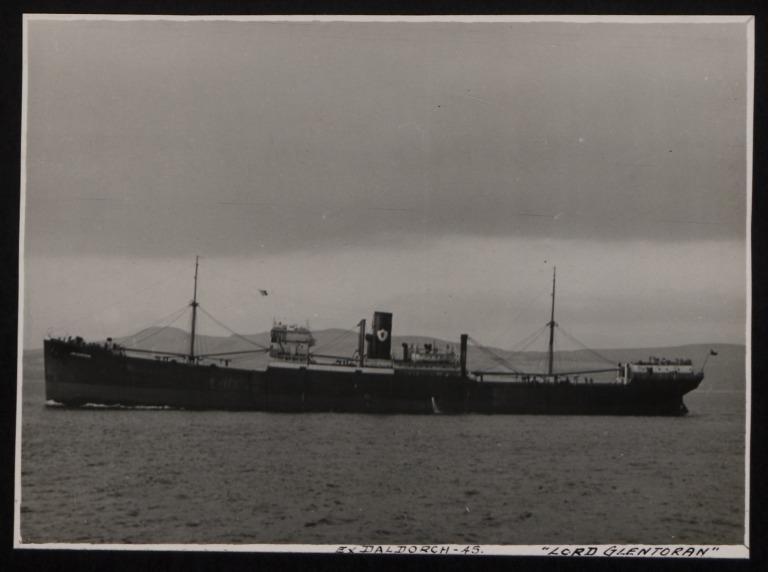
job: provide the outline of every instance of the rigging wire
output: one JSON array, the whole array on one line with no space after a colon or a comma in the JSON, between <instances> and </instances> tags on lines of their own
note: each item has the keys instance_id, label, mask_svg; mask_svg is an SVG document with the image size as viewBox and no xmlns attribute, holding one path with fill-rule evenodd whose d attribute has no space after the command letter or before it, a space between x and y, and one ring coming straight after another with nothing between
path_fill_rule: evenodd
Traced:
<instances>
[{"instance_id":1,"label":"rigging wire","mask_svg":"<svg viewBox=\"0 0 768 572\"><path fill-rule=\"evenodd\" d=\"M185 305L185 307L172 313L171 315L167 316L160 321L154 324L158 324L174 316L170 322L160 328L153 331L144 336L140 336L141 333L156 327L155 325L147 327L130 337L133 346L143 343L164 331L181 319L186 312L187 308Z\"/></svg>"},{"instance_id":2,"label":"rigging wire","mask_svg":"<svg viewBox=\"0 0 768 572\"><path fill-rule=\"evenodd\" d=\"M255 358L254 354L258 352L265 352L269 350L265 349L263 350L254 350L250 351L247 355L243 355L227 356L223 358L230 362L237 363L249 361L263 361L257 355ZM208 359L218 359L218 357L214 356Z\"/></svg>"},{"instance_id":3,"label":"rigging wire","mask_svg":"<svg viewBox=\"0 0 768 572\"><path fill-rule=\"evenodd\" d=\"M227 325L218 320L203 308L202 306L198 305L198 309L202 312L215 323L226 330L231 334L241 340L249 344L262 349L269 349L268 347L253 341L229 328Z\"/></svg>"},{"instance_id":4,"label":"rigging wire","mask_svg":"<svg viewBox=\"0 0 768 572\"><path fill-rule=\"evenodd\" d=\"M529 347L539 340L546 331L546 325L524 339L515 350L510 350L513 354L513 358L523 360L523 357ZM538 367L539 365L538 360L534 364Z\"/></svg>"},{"instance_id":5,"label":"rigging wire","mask_svg":"<svg viewBox=\"0 0 768 572\"><path fill-rule=\"evenodd\" d=\"M93 319L107 310L124 306L124 303L130 300L134 300L138 295L157 287L158 290L165 285L179 276L182 270L181 263L177 263L175 270L171 270L163 277L141 288L135 290L131 290L128 294L110 302L96 310L91 309L76 316L66 327L70 330L76 328L87 319ZM51 331L59 331L63 330L65 326L55 326L48 329Z\"/></svg>"},{"instance_id":6,"label":"rigging wire","mask_svg":"<svg viewBox=\"0 0 768 572\"><path fill-rule=\"evenodd\" d=\"M542 352L544 353L538 352L539 356L536 362L536 370L544 372L547 368L547 351Z\"/></svg>"},{"instance_id":7,"label":"rigging wire","mask_svg":"<svg viewBox=\"0 0 768 572\"><path fill-rule=\"evenodd\" d=\"M195 355L199 357L203 354L209 353L208 341L204 335L198 334L197 333L195 343Z\"/></svg>"},{"instance_id":8,"label":"rigging wire","mask_svg":"<svg viewBox=\"0 0 768 572\"><path fill-rule=\"evenodd\" d=\"M550 293L546 290L539 292L526 303L520 306L516 314L507 320L511 325L496 339L504 339L514 326L515 321L526 311L535 306L543 296Z\"/></svg>"},{"instance_id":9,"label":"rigging wire","mask_svg":"<svg viewBox=\"0 0 768 572\"><path fill-rule=\"evenodd\" d=\"M582 349L586 351L601 361L614 365L615 361L604 356L595 350L591 349L572 335L565 331L562 327L558 326L558 327L567 338L578 345Z\"/></svg>"},{"instance_id":10,"label":"rigging wire","mask_svg":"<svg viewBox=\"0 0 768 572\"><path fill-rule=\"evenodd\" d=\"M513 359L523 353L545 333L548 326L544 325L513 346L508 352L515 355L512 356ZM519 371L508 363L508 358L502 358L499 356L495 356L504 361L504 365L511 368L514 371ZM537 361L537 366L541 364Z\"/></svg>"},{"instance_id":11,"label":"rigging wire","mask_svg":"<svg viewBox=\"0 0 768 572\"><path fill-rule=\"evenodd\" d=\"M175 320L187 310L188 304L164 316L144 327L133 334L129 336L123 336L122 339L133 338L139 337L146 331L158 326L167 320L171 319Z\"/></svg>"},{"instance_id":12,"label":"rigging wire","mask_svg":"<svg viewBox=\"0 0 768 572\"><path fill-rule=\"evenodd\" d=\"M525 338L523 339L510 349L509 351L516 353L520 353L526 349L538 339L547 329L549 325L545 325L541 327Z\"/></svg>"},{"instance_id":13,"label":"rigging wire","mask_svg":"<svg viewBox=\"0 0 768 572\"><path fill-rule=\"evenodd\" d=\"M495 362L506 367L514 372L520 373L520 371L509 363L508 360L498 354L482 344L476 339L470 336L469 338L478 349L487 353L491 358Z\"/></svg>"},{"instance_id":14,"label":"rigging wire","mask_svg":"<svg viewBox=\"0 0 768 572\"><path fill-rule=\"evenodd\" d=\"M347 337L354 334L357 335L359 331L353 329L346 330L336 337L314 348L315 353L322 348L326 348Z\"/></svg>"}]
</instances>

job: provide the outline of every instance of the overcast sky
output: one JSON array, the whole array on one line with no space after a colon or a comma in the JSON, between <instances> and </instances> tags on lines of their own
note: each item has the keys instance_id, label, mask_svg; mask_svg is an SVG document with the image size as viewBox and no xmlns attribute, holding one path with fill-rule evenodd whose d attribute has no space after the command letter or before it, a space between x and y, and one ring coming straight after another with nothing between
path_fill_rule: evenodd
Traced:
<instances>
[{"instance_id":1,"label":"overcast sky","mask_svg":"<svg viewBox=\"0 0 768 572\"><path fill-rule=\"evenodd\" d=\"M96 336L129 334L188 302L195 254L201 255L201 303L223 321L246 333L267 330L273 317L310 323L313 327L350 327L376 309L395 311L395 333L435 335L455 340L464 331L485 342L508 348L547 321L552 265L558 265L558 323L595 348L745 340L747 24L687 24L77 21L32 21L28 27L25 345L38 348L47 330Z\"/></svg>"}]
</instances>

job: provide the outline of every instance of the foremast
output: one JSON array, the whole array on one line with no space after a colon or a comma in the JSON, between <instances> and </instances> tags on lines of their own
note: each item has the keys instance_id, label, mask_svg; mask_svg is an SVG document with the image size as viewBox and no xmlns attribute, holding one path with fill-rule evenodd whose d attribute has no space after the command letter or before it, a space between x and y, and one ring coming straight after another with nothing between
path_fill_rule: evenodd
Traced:
<instances>
[{"instance_id":1,"label":"foremast","mask_svg":"<svg viewBox=\"0 0 768 572\"><path fill-rule=\"evenodd\" d=\"M556 324L554 319L555 301L556 273L556 267L554 267L553 272L552 291L551 318L548 324L549 328L548 357L548 375L553 376L554 341L554 328Z\"/></svg>"},{"instance_id":2,"label":"foremast","mask_svg":"<svg viewBox=\"0 0 768 572\"><path fill-rule=\"evenodd\" d=\"M198 272L199 256L196 256L195 267L194 282L193 299L190 303L192 310L191 326L190 345L188 358L190 362L194 363L195 359L196 324L198 303L197 300L197 294Z\"/></svg>"}]
</instances>

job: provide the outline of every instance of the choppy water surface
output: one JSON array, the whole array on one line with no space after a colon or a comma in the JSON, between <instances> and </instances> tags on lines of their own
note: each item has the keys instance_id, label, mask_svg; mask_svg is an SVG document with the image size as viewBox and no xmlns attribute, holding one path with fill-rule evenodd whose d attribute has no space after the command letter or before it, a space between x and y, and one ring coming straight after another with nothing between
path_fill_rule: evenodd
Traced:
<instances>
[{"instance_id":1,"label":"choppy water surface","mask_svg":"<svg viewBox=\"0 0 768 572\"><path fill-rule=\"evenodd\" d=\"M45 408L42 383L32 380L24 388L21 533L25 542L213 543L445 543L528 544L561 543L700 543L739 544L743 541L744 495L744 393L691 394L686 400L692 413L685 418L506 416L385 416L338 414L289 414L175 411L171 410L73 410Z\"/></svg>"}]
</instances>

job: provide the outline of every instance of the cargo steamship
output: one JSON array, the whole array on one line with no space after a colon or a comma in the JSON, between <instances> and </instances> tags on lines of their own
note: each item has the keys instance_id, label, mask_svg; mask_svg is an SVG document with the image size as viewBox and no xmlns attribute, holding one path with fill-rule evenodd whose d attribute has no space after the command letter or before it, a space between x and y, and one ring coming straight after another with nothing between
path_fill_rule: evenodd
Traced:
<instances>
[{"instance_id":1,"label":"cargo steamship","mask_svg":"<svg viewBox=\"0 0 768 572\"><path fill-rule=\"evenodd\" d=\"M197 290L198 264L196 260L189 351L185 353L157 351L132 347L108 339L106 343L90 343L80 338L49 338L44 341L45 382L47 403L75 407L91 404L122 406L164 406L193 409L245 410L294 412L445 413L667 415L685 415L684 395L698 387L703 378L703 369L696 371L690 360L653 358L638 362L611 364L611 368L554 372L554 343L555 273L552 282L552 302L546 372L522 372L511 366L505 370L469 370L467 362L469 335L461 334L458 353L451 347L441 349L437 344L404 344L396 357L392 350L392 313L375 311L370 332L366 330L366 319L358 323L357 348L348 356L323 355L312 351L315 341L310 328L274 323L270 333L270 345L242 351L196 354ZM231 356L260 351L269 355L269 364L256 370L229 366ZM595 381L593 374L609 375L608 381Z\"/></svg>"}]
</instances>

